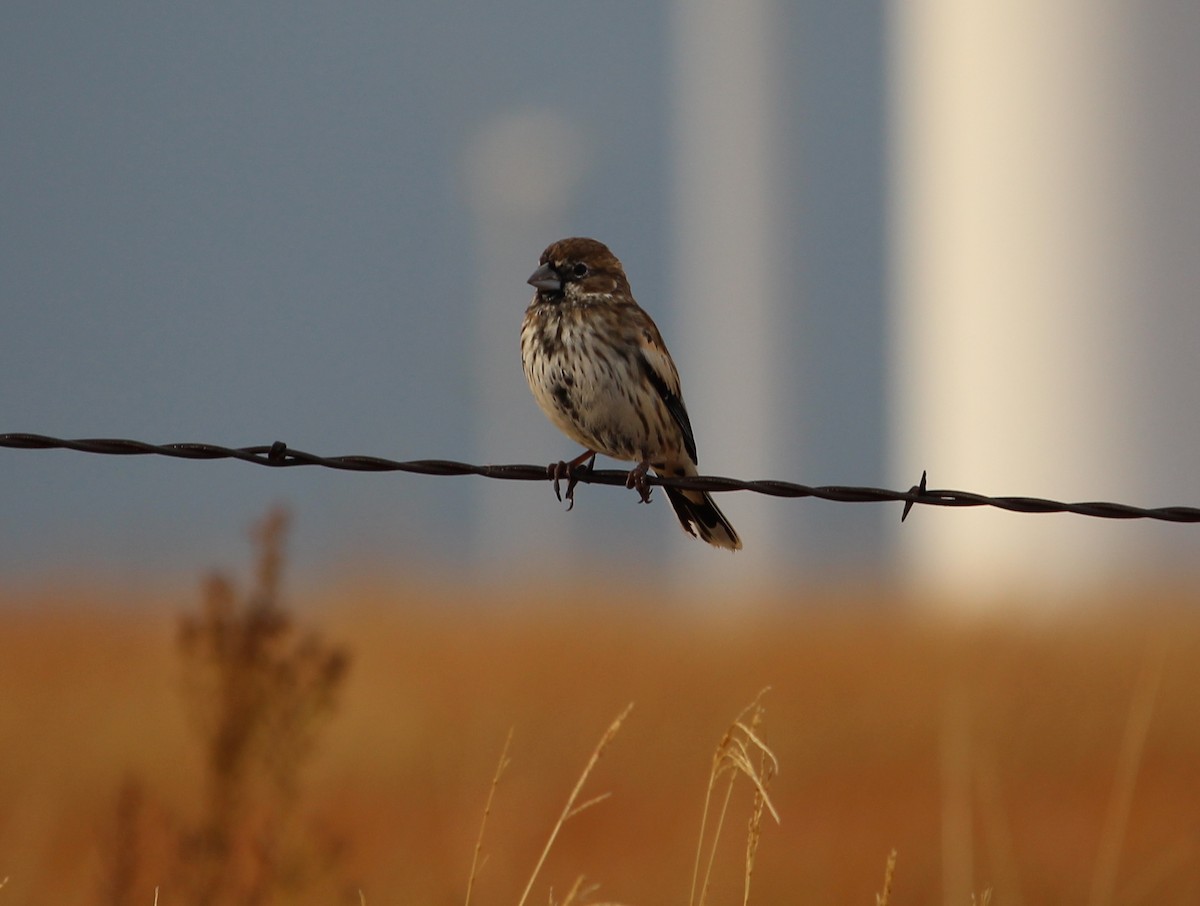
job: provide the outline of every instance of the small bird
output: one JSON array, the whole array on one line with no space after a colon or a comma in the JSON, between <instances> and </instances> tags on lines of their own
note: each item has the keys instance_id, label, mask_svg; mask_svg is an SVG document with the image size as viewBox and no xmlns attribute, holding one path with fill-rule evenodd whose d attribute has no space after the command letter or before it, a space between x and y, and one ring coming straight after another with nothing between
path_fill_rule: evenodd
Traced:
<instances>
[{"instance_id":1,"label":"small bird","mask_svg":"<svg viewBox=\"0 0 1200 906\"><path fill-rule=\"evenodd\" d=\"M653 320L635 301L621 263L603 243L589 238L567 238L551 244L541 255L539 266L527 281L536 291L522 321L521 346L524 371L537 405L557 428L586 449L574 460L549 466L557 494L559 478L568 478L567 497L570 504L580 469L590 469L597 453L638 464L629 474L627 487L637 488L644 503L651 498L644 478L649 468L661 476L695 476L698 462L694 437L682 396L677 369ZM665 491L685 531L716 547L739 551L743 546L736 532L707 493L666 487Z\"/></svg>"}]
</instances>

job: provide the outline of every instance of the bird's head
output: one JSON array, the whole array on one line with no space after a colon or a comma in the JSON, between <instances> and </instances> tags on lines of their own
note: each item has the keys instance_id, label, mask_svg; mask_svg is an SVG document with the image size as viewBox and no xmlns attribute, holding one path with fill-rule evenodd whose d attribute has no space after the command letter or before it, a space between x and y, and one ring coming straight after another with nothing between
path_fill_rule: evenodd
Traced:
<instances>
[{"instance_id":1,"label":"bird's head","mask_svg":"<svg viewBox=\"0 0 1200 906\"><path fill-rule=\"evenodd\" d=\"M596 300L600 298L630 298L630 289L620 261L604 244L593 239L576 237L557 241L546 248L541 257L538 268L526 281L537 290L537 298L551 303L564 301L583 302Z\"/></svg>"}]
</instances>

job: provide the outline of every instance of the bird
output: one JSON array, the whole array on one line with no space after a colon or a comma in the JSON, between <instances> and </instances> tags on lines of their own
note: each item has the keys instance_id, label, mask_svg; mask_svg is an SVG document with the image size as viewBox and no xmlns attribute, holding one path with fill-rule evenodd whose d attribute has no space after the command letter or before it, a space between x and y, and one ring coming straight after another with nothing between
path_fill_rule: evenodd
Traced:
<instances>
[{"instance_id":1,"label":"bird","mask_svg":"<svg viewBox=\"0 0 1200 906\"><path fill-rule=\"evenodd\" d=\"M683 477L698 475L695 436L684 402L677 368L654 321L635 301L622 264L606 245L592 238L572 237L551 243L540 256L539 265L527 281L536 291L524 315L521 333L521 350L524 373L539 408L564 435L584 447L584 452L571 461L551 464L547 470L558 494L560 478L567 478L568 509L574 502L574 488L581 473L591 468L598 453L619 460L635 462L625 486L638 489L642 503L651 500L645 477L650 468L658 476ZM717 548L740 551L743 542L707 492L663 487L683 530Z\"/></svg>"}]
</instances>

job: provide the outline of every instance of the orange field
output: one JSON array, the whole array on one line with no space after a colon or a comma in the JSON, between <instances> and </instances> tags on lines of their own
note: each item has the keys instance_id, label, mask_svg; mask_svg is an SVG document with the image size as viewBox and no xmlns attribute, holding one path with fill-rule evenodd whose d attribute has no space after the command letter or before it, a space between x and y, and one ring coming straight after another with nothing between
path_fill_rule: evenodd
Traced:
<instances>
[{"instance_id":1,"label":"orange field","mask_svg":"<svg viewBox=\"0 0 1200 906\"><path fill-rule=\"evenodd\" d=\"M294 841L290 903L463 903L484 807L506 736L513 729L507 765L496 787L470 899L477 906L517 903L549 835L600 736L628 702L635 706L587 779L580 801L611 793L564 823L527 902L562 902L579 875L598 887L579 900L641 904L688 901L713 752L734 718L767 685L762 737L780 762L768 794L782 821L763 823L749 894L750 903L873 904L892 848L898 854L889 903L970 903L990 889L993 904L1200 903L1200 620L1169 595L1037 621L1013 617L958 626L918 617L878 596L841 597L812 591L760 601L729 600L695 615L680 602L629 588L489 592L418 586L313 591L297 620L349 654L349 669L299 774L286 820L259 829ZM205 807L204 753L185 701L177 637L180 614L197 608L197 589L130 603L100 590L0 600L0 872L2 904L154 903L193 902L173 884L181 857L168 842ZM741 902L752 785L737 782L712 872L711 903Z\"/></svg>"}]
</instances>

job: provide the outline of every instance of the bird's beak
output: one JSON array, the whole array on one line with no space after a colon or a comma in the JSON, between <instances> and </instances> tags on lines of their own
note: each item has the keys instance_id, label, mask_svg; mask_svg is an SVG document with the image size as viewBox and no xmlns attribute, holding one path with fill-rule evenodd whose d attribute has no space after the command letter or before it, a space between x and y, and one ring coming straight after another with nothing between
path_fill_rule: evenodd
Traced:
<instances>
[{"instance_id":1,"label":"bird's beak","mask_svg":"<svg viewBox=\"0 0 1200 906\"><path fill-rule=\"evenodd\" d=\"M528 278L527 283L539 290L554 293L562 292L562 282L555 271L551 264L547 263L542 265Z\"/></svg>"}]
</instances>

